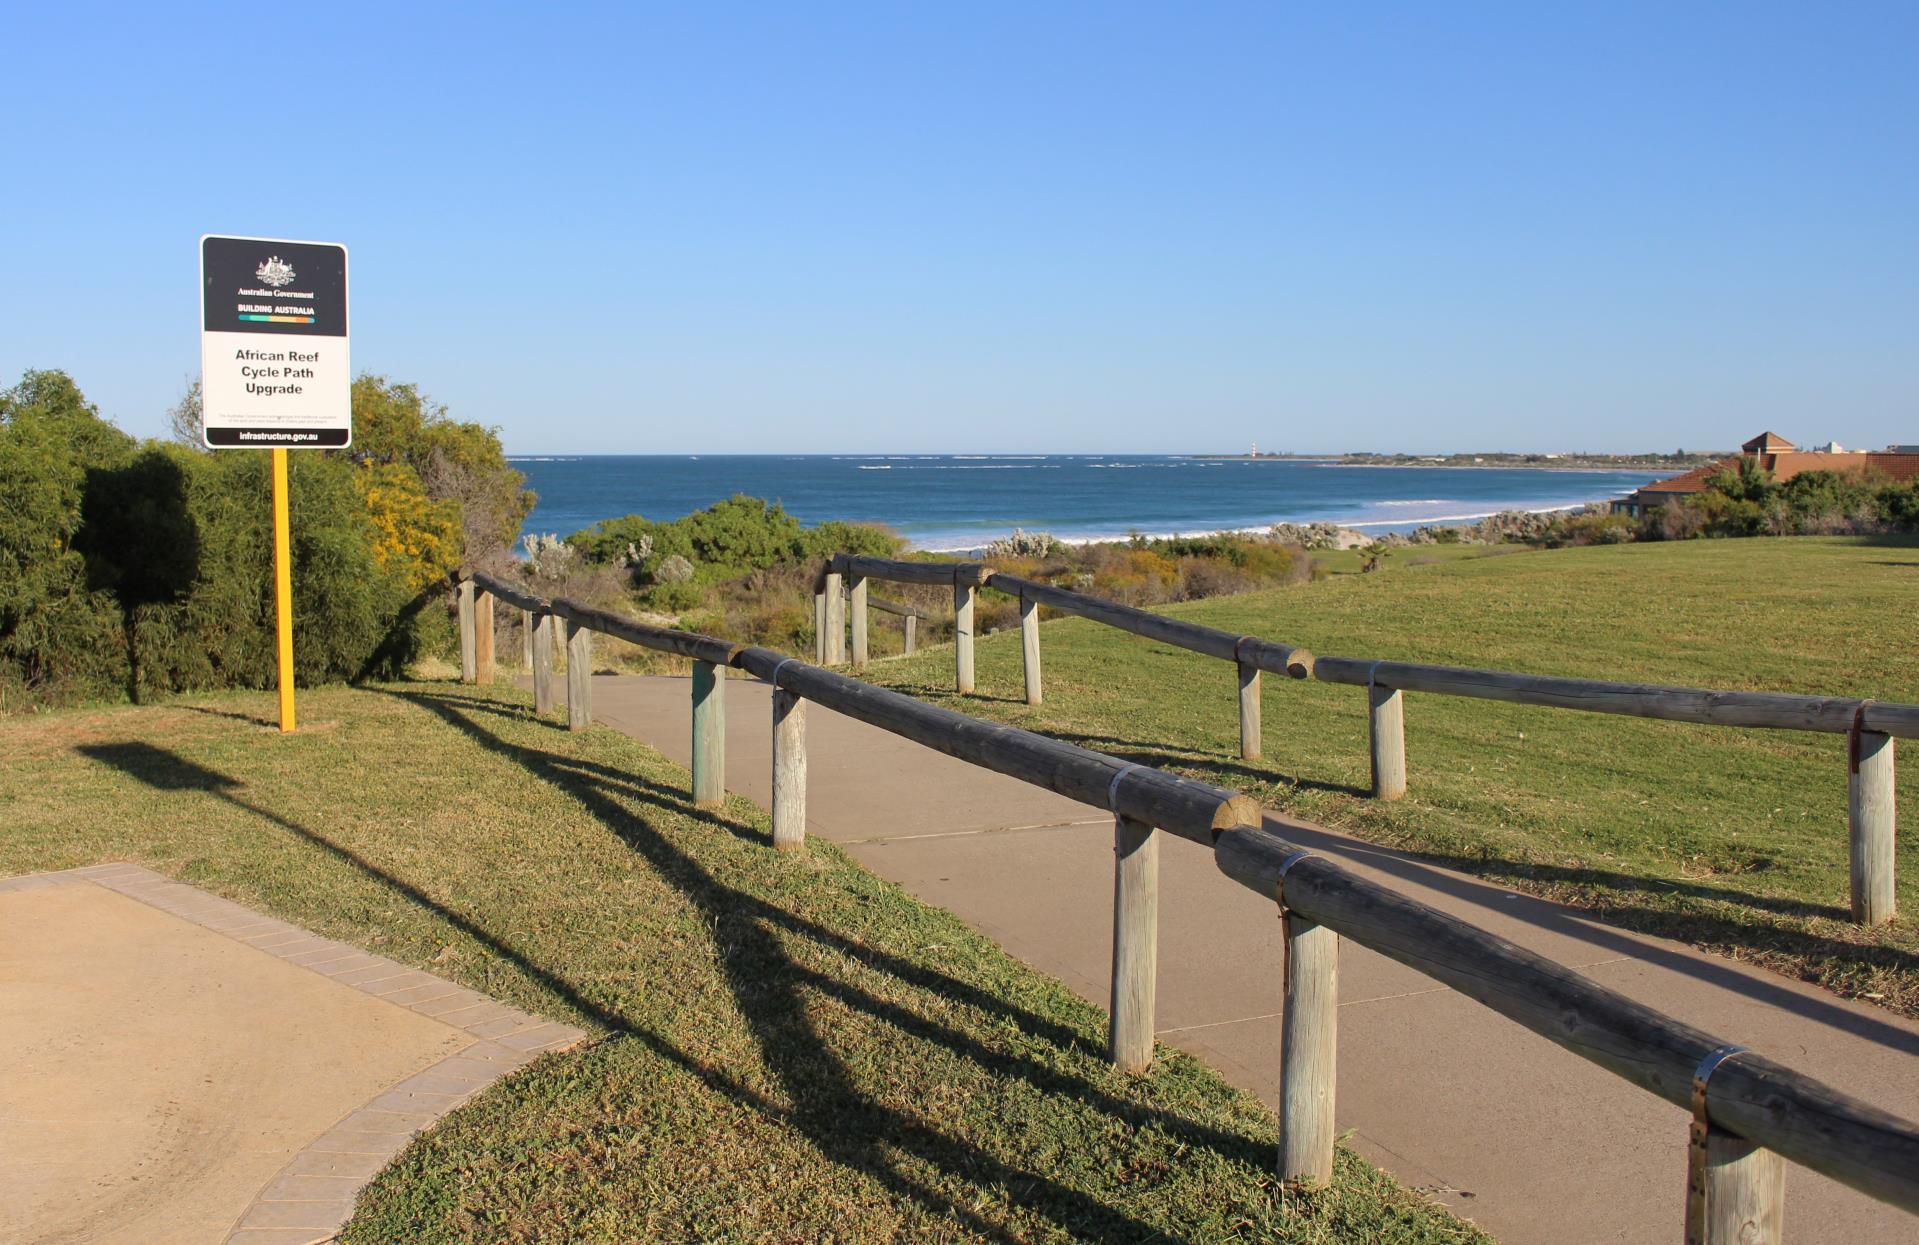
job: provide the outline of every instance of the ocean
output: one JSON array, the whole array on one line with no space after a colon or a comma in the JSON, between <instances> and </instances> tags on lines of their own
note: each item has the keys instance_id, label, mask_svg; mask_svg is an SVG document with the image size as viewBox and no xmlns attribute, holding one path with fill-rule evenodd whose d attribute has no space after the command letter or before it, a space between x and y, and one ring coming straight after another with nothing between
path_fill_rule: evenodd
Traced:
<instances>
[{"instance_id":1,"label":"ocean","mask_svg":"<svg viewBox=\"0 0 1919 1245\"><path fill-rule=\"evenodd\" d=\"M1350 466L1310 460L1225 460L1151 455L841 455L685 456L514 456L511 461L540 497L523 530L565 535L605 519L636 513L658 521L677 518L737 492L775 500L807 525L833 519L885 523L922 550L967 551L1020 527L1078 541L1264 528L1276 522L1326 521L1383 533L1438 522L1464 522L1503 510L1555 510L1620 496L1657 477L1652 473L1608 470Z\"/></svg>"}]
</instances>

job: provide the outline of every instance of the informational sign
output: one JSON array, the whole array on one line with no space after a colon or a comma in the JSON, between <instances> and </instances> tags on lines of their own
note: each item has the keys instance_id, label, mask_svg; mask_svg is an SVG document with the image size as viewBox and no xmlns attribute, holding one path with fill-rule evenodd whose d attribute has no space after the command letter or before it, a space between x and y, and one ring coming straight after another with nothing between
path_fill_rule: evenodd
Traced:
<instances>
[{"instance_id":1,"label":"informational sign","mask_svg":"<svg viewBox=\"0 0 1919 1245\"><path fill-rule=\"evenodd\" d=\"M346 247L336 244L207 235L201 239L203 440L209 448L341 448L351 442L351 375L348 344Z\"/></svg>"}]
</instances>

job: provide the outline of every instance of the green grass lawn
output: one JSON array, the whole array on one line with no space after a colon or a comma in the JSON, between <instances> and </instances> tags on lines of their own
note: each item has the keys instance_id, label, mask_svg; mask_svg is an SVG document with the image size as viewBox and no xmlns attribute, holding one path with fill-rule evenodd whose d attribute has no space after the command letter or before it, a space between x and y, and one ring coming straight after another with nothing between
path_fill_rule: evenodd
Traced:
<instances>
[{"instance_id":1,"label":"green grass lawn","mask_svg":"<svg viewBox=\"0 0 1919 1245\"><path fill-rule=\"evenodd\" d=\"M1919 1016L1919 836L1903 834L1898 852L1900 919L1867 932L1848 923L1847 748L1844 736L1707 727L1414 693L1405 695L1410 796L1391 806L1369 801L1364 689L1264 676L1264 761L1238 761L1235 677L1229 665L1077 619L1059 619L1042 627L1046 704L1025 707L1016 631L978 641L978 697L952 696L950 647L872 666L867 676L945 703L1237 788L1273 807L1552 898L1591 908L1612 922L1684 940ZM1166 613L1228 630L1303 644L1317 654L1422 661L1597 678L1919 701L1919 546L1909 542L1798 538L1621 545L1413 562L1418 551L1396 551L1382 572L1168 608ZM1903 769L1898 801L1907 818L1919 818L1919 755Z\"/></svg>"},{"instance_id":2,"label":"green grass lawn","mask_svg":"<svg viewBox=\"0 0 1919 1245\"><path fill-rule=\"evenodd\" d=\"M1399 547L1388 551L1382 559L1381 569L1386 570L1534 552L1524 546L1463 544L1439 544ZM1333 550L1315 550L1311 556L1325 570L1334 575L1358 573L1365 560L1357 549Z\"/></svg>"},{"instance_id":3,"label":"green grass lawn","mask_svg":"<svg viewBox=\"0 0 1919 1245\"><path fill-rule=\"evenodd\" d=\"M610 729L576 735L534 718L514 692L425 683L302 693L302 732L284 737L266 726L269 696L233 695L0 721L0 875L128 859L600 1035L592 1046L547 1057L491 1089L418 1140L369 1189L344 1239L355 1243L970 1240L1206 1240L1424 1242L1484 1240L1342 1150L1335 1187L1312 1196L1282 1196L1273 1185L1277 1125L1261 1105L1188 1057L1166 1051L1150 1075L1128 1078L1103 1063L1104 1015L943 912L919 903L818 841L803 858L773 853L765 816L737 798L716 814L690 808L684 772Z\"/></svg>"}]
</instances>

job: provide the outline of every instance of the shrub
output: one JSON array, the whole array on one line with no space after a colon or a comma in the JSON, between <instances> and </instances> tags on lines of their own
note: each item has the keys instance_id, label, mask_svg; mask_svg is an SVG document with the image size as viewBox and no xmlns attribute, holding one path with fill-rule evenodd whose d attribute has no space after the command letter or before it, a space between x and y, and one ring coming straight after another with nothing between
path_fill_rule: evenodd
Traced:
<instances>
[{"instance_id":1,"label":"shrub","mask_svg":"<svg viewBox=\"0 0 1919 1245\"><path fill-rule=\"evenodd\" d=\"M0 394L0 705L11 708L28 701L57 701L102 694L123 682L117 606L110 593L89 584L85 556L74 544L81 522L87 463L111 467L130 457L135 443L103 420L63 372L28 372L17 386Z\"/></svg>"},{"instance_id":2,"label":"shrub","mask_svg":"<svg viewBox=\"0 0 1919 1245\"><path fill-rule=\"evenodd\" d=\"M1150 549L1128 547L1096 551L1093 569L1094 591L1123 603L1137 606L1159 603L1173 599L1180 576L1179 566L1173 560Z\"/></svg>"},{"instance_id":3,"label":"shrub","mask_svg":"<svg viewBox=\"0 0 1919 1245\"><path fill-rule=\"evenodd\" d=\"M1641 532L1657 539L1674 540L1693 539L1703 532L1707 519L1705 513L1688 499L1680 499L1653 510L1642 521Z\"/></svg>"},{"instance_id":4,"label":"shrub","mask_svg":"<svg viewBox=\"0 0 1919 1245\"><path fill-rule=\"evenodd\" d=\"M268 455L235 451L207 453L156 443L142 448L102 418L63 373L31 373L0 397L0 704L59 703L111 695L270 685L276 674ZM289 456L295 671L301 683L398 673L428 639L449 632L441 613L431 607L458 541L453 504L432 498L408 465L396 462L353 462L337 454L301 452Z\"/></svg>"},{"instance_id":5,"label":"shrub","mask_svg":"<svg viewBox=\"0 0 1919 1245\"><path fill-rule=\"evenodd\" d=\"M416 473L402 463L365 463L356 475L356 484L375 531L373 551L376 562L417 591L445 578L460 566L465 545L460 506L456 500L431 498Z\"/></svg>"},{"instance_id":6,"label":"shrub","mask_svg":"<svg viewBox=\"0 0 1919 1245\"><path fill-rule=\"evenodd\" d=\"M680 614L703 607L707 600L707 591L688 582L665 582L656 584L644 592L640 598L645 607L656 612L671 614Z\"/></svg>"},{"instance_id":7,"label":"shrub","mask_svg":"<svg viewBox=\"0 0 1919 1245\"><path fill-rule=\"evenodd\" d=\"M1046 532L1027 533L1021 528L1016 527L1010 535L990 541L981 551L986 559L1044 558L1052 554L1059 544L1051 534Z\"/></svg>"},{"instance_id":8,"label":"shrub","mask_svg":"<svg viewBox=\"0 0 1919 1245\"><path fill-rule=\"evenodd\" d=\"M1627 514L1586 512L1565 517L1552 528L1547 543L1554 546L1576 546L1626 543L1636 539L1637 525Z\"/></svg>"},{"instance_id":9,"label":"shrub","mask_svg":"<svg viewBox=\"0 0 1919 1245\"><path fill-rule=\"evenodd\" d=\"M496 429L452 419L445 406L426 397L417 385L362 374L351 386L355 444L348 450L327 452L360 463L405 466L429 498L458 506L463 562L481 569L503 571L510 566L509 550L536 499L524 486L524 476L509 465Z\"/></svg>"},{"instance_id":10,"label":"shrub","mask_svg":"<svg viewBox=\"0 0 1919 1245\"><path fill-rule=\"evenodd\" d=\"M878 526L831 521L806 529L778 504L741 494L671 522L654 522L636 514L603 521L566 539L588 559L605 564L632 564L641 583L655 580L664 561L676 557L698 568L702 578L713 581L747 572L817 560L838 552L881 557L897 556L900 538Z\"/></svg>"},{"instance_id":11,"label":"shrub","mask_svg":"<svg viewBox=\"0 0 1919 1245\"><path fill-rule=\"evenodd\" d=\"M1328 522L1317 522L1305 525L1286 523L1272 525L1268 532L1273 541L1310 550L1326 550L1338 548L1341 537L1341 529L1335 524Z\"/></svg>"},{"instance_id":12,"label":"shrub","mask_svg":"<svg viewBox=\"0 0 1919 1245\"><path fill-rule=\"evenodd\" d=\"M1554 516L1524 511L1505 511L1486 517L1465 530L1464 537L1473 543L1486 544L1517 543L1537 543L1546 539L1554 524Z\"/></svg>"}]
</instances>

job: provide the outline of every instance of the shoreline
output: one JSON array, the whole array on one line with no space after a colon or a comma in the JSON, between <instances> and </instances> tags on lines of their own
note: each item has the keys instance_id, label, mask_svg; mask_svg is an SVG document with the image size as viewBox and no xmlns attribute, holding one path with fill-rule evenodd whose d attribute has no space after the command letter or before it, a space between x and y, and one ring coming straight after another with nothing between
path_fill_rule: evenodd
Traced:
<instances>
[{"instance_id":1,"label":"shoreline","mask_svg":"<svg viewBox=\"0 0 1919 1245\"><path fill-rule=\"evenodd\" d=\"M1336 456L1275 458L1253 458L1249 456L1193 455L1194 460L1212 462L1242 462L1305 463L1331 467L1359 469L1402 469L1480 471L1491 470L1520 470L1568 473L1609 473L1616 472L1680 474L1704 464L1695 464L1691 467L1666 463L1629 462L1614 465L1533 463L1349 462Z\"/></svg>"},{"instance_id":2,"label":"shoreline","mask_svg":"<svg viewBox=\"0 0 1919 1245\"><path fill-rule=\"evenodd\" d=\"M1357 522L1340 522L1329 519L1276 520L1270 523L1249 526L1137 533L1144 540L1201 539L1214 536L1266 534L1273 526L1286 525L1305 527L1325 523L1339 530L1364 535L1367 529L1401 529L1408 532L1425 527L1463 526L1502 513L1551 514L1576 512L1607 499L1595 499L1586 501L1542 507L1509 507L1466 514L1440 516L1417 520L1368 520ZM906 553L977 555L989 542L954 545L927 545L908 539ZM1112 535L1052 536L1057 543L1072 547L1129 543L1134 532ZM994 539L1001 539L1013 534L1010 529Z\"/></svg>"}]
</instances>

